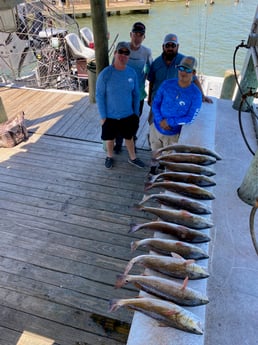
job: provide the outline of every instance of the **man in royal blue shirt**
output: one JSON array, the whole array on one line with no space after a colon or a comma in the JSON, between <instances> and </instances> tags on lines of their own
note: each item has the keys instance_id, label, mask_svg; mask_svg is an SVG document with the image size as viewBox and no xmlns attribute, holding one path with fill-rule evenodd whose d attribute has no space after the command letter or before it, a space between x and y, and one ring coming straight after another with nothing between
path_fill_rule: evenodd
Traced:
<instances>
[{"instance_id":1,"label":"man in royal blue shirt","mask_svg":"<svg viewBox=\"0 0 258 345\"><path fill-rule=\"evenodd\" d=\"M179 41L177 35L170 33L165 36L163 41L162 48L162 54L154 60L151 65L150 70L148 76L149 85L148 96L148 103L150 107L159 87L163 81L169 79L178 77L178 71L177 66L185 55L179 53ZM195 74L193 76L192 81L200 90L202 94L202 102L213 103L212 99L204 95L200 82ZM150 125L152 121L152 110L151 108L149 118Z\"/></svg>"},{"instance_id":2,"label":"man in royal blue shirt","mask_svg":"<svg viewBox=\"0 0 258 345\"><path fill-rule=\"evenodd\" d=\"M192 82L194 71L196 67L196 58L189 56L185 56L177 66L178 72L178 78L170 79L166 80L160 85L152 102L153 122L150 126L150 143L152 151L156 151L158 149L172 144L177 142L179 137L182 125L184 125L192 122L197 115L201 107L202 101L202 94L199 88ZM157 163L152 161L151 173L154 173Z\"/></svg>"}]
</instances>

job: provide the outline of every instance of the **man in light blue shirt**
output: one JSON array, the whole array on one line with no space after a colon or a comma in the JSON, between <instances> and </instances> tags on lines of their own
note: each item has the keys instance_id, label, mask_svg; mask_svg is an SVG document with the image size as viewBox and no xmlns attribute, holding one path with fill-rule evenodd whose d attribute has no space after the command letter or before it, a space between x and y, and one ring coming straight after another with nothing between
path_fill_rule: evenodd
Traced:
<instances>
[{"instance_id":1,"label":"man in light blue shirt","mask_svg":"<svg viewBox=\"0 0 258 345\"><path fill-rule=\"evenodd\" d=\"M127 66L130 53L126 42L119 42L115 50L113 64L103 69L98 76L96 86L96 100L101 119L102 131L101 139L106 142L107 154L105 162L105 167L109 169L113 167L114 163L113 154L114 144L114 140L119 133L125 141L129 156L128 162L136 167L143 168L144 164L140 159L136 158L133 138L138 129L139 123L139 105L140 101L139 92L138 79L136 73L133 68Z\"/></svg>"}]
</instances>

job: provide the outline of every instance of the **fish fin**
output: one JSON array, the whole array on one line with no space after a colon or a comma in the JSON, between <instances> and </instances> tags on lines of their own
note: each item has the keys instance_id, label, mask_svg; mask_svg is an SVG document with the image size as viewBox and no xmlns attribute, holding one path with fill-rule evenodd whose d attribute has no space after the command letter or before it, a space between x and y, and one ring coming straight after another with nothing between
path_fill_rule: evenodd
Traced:
<instances>
[{"instance_id":1,"label":"fish fin","mask_svg":"<svg viewBox=\"0 0 258 345\"><path fill-rule=\"evenodd\" d=\"M131 252L135 251L137 249L138 245L138 241L132 241L131 244Z\"/></svg>"},{"instance_id":2,"label":"fish fin","mask_svg":"<svg viewBox=\"0 0 258 345\"><path fill-rule=\"evenodd\" d=\"M177 244L176 245L185 247L186 246L185 243L179 241L175 243Z\"/></svg>"},{"instance_id":3,"label":"fish fin","mask_svg":"<svg viewBox=\"0 0 258 345\"><path fill-rule=\"evenodd\" d=\"M143 206L139 204L135 204L132 206L136 209L142 209Z\"/></svg>"},{"instance_id":4,"label":"fish fin","mask_svg":"<svg viewBox=\"0 0 258 345\"><path fill-rule=\"evenodd\" d=\"M188 275L184 280L182 285L181 290L185 290L187 286L189 279Z\"/></svg>"},{"instance_id":5,"label":"fish fin","mask_svg":"<svg viewBox=\"0 0 258 345\"><path fill-rule=\"evenodd\" d=\"M172 310L168 310L165 314L168 316L179 314L179 312L171 309Z\"/></svg>"},{"instance_id":6,"label":"fish fin","mask_svg":"<svg viewBox=\"0 0 258 345\"><path fill-rule=\"evenodd\" d=\"M187 260L185 260L185 265L189 265L195 263L195 260L191 259Z\"/></svg>"},{"instance_id":7,"label":"fish fin","mask_svg":"<svg viewBox=\"0 0 258 345\"><path fill-rule=\"evenodd\" d=\"M145 194L144 194L142 199L139 203L139 205L143 204L144 203L150 199L150 196Z\"/></svg>"},{"instance_id":8,"label":"fish fin","mask_svg":"<svg viewBox=\"0 0 258 345\"><path fill-rule=\"evenodd\" d=\"M171 252L171 256L175 258L181 259L185 259L183 257L178 254L174 252Z\"/></svg>"},{"instance_id":9,"label":"fish fin","mask_svg":"<svg viewBox=\"0 0 258 345\"><path fill-rule=\"evenodd\" d=\"M122 286L126 284L126 275L122 274L118 275L117 274L117 279L114 287L117 289L117 288L121 288Z\"/></svg>"},{"instance_id":10,"label":"fish fin","mask_svg":"<svg viewBox=\"0 0 258 345\"><path fill-rule=\"evenodd\" d=\"M109 307L108 312L112 312L117 310L120 306L118 302L119 302L119 299L113 299L109 301Z\"/></svg>"},{"instance_id":11,"label":"fish fin","mask_svg":"<svg viewBox=\"0 0 258 345\"><path fill-rule=\"evenodd\" d=\"M137 289L141 289L141 285L139 283L135 282L134 281L134 285Z\"/></svg>"},{"instance_id":12,"label":"fish fin","mask_svg":"<svg viewBox=\"0 0 258 345\"><path fill-rule=\"evenodd\" d=\"M168 325L164 323L160 322L158 322L158 326L161 327L168 327Z\"/></svg>"}]
</instances>

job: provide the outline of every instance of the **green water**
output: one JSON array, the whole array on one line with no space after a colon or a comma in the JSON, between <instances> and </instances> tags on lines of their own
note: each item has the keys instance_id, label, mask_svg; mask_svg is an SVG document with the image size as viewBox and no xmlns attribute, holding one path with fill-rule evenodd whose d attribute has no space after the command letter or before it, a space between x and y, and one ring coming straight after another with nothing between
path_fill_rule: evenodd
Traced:
<instances>
[{"instance_id":1,"label":"green water","mask_svg":"<svg viewBox=\"0 0 258 345\"><path fill-rule=\"evenodd\" d=\"M215 5L211 6L207 0L207 6L205 6L205 0L191 0L189 9L185 7L185 1L171 2L152 2L149 14L127 14L118 16L114 15L107 18L108 25L108 29L110 33L110 44L117 34L119 34L119 40L129 40L129 34L132 24L136 21L142 21L146 26L146 37L144 44L152 49L153 57L160 55L163 38L168 33L172 32L178 35L180 43L180 52L189 55L194 55L199 61L198 72L207 75L212 76L223 77L226 70L233 69L233 56L235 49L243 39L246 43L255 15L257 7L257 0L241 0L237 3L233 0L215 0ZM241 48L236 55L236 67L240 71L247 51L245 48ZM78 19L80 27L87 26L92 28L91 18L87 17Z\"/></svg>"}]
</instances>

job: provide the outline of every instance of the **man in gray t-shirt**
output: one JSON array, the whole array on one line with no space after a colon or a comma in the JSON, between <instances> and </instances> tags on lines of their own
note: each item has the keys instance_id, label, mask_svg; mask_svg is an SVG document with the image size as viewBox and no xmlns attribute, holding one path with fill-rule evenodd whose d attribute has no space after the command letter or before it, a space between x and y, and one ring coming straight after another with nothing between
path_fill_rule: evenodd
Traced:
<instances>
[{"instance_id":1,"label":"man in gray t-shirt","mask_svg":"<svg viewBox=\"0 0 258 345\"><path fill-rule=\"evenodd\" d=\"M130 51L130 55L128 63L128 66L132 67L136 72L138 79L139 83L140 97L140 107L139 116L141 116L144 104L144 100L147 95L145 89L145 84L147 77L148 72L149 72L152 61L152 54L150 49L142 45L142 43L145 38L145 33L146 29L144 24L140 22L133 23L132 29L130 33L130 42L128 42L128 47ZM116 140L116 144L114 148L116 153L120 153L122 144L122 138L118 137ZM135 140L136 142L136 135Z\"/></svg>"}]
</instances>

